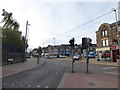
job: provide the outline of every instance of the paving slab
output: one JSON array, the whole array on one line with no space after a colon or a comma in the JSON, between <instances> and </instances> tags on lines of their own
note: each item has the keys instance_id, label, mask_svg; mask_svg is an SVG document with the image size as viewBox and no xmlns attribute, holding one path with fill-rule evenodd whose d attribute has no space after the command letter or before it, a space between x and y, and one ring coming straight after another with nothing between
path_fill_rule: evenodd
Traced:
<instances>
[{"instance_id":1,"label":"paving slab","mask_svg":"<svg viewBox=\"0 0 120 90\"><path fill-rule=\"evenodd\" d=\"M39 65L37 62L37 59L33 58L29 59L26 60L28 61L16 63L2 66L2 77L4 77L8 75L14 74L19 72L31 69L42 65L43 63L44 65L44 61L41 60ZM41 59L42 59L42 58L41 57Z\"/></svg>"},{"instance_id":2,"label":"paving slab","mask_svg":"<svg viewBox=\"0 0 120 90\"><path fill-rule=\"evenodd\" d=\"M91 73L93 72L86 73L83 71L81 71L73 73L69 70L66 70L66 71L58 87L59 88L118 88L118 83L119 85L118 80L118 78L113 77L109 76L101 75L103 74Z\"/></svg>"}]
</instances>

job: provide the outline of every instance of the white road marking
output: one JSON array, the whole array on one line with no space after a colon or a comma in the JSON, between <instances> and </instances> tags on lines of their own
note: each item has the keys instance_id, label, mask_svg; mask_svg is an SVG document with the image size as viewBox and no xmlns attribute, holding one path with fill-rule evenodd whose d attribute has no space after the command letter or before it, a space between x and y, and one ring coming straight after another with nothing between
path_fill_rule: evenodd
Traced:
<instances>
[{"instance_id":1,"label":"white road marking","mask_svg":"<svg viewBox=\"0 0 120 90\"><path fill-rule=\"evenodd\" d=\"M36 86L39 87L41 86Z\"/></svg>"},{"instance_id":2,"label":"white road marking","mask_svg":"<svg viewBox=\"0 0 120 90\"><path fill-rule=\"evenodd\" d=\"M109 69L118 68L116 67L110 67L106 68L102 68L105 69Z\"/></svg>"},{"instance_id":3,"label":"white road marking","mask_svg":"<svg viewBox=\"0 0 120 90\"><path fill-rule=\"evenodd\" d=\"M45 87L48 88L48 86Z\"/></svg>"},{"instance_id":4,"label":"white road marking","mask_svg":"<svg viewBox=\"0 0 120 90\"><path fill-rule=\"evenodd\" d=\"M8 84L4 84L2 85L6 85Z\"/></svg>"},{"instance_id":5,"label":"white road marking","mask_svg":"<svg viewBox=\"0 0 120 90\"><path fill-rule=\"evenodd\" d=\"M11 84L13 86L16 84Z\"/></svg>"},{"instance_id":6,"label":"white road marking","mask_svg":"<svg viewBox=\"0 0 120 90\"><path fill-rule=\"evenodd\" d=\"M113 74L118 75L118 73L114 72L102 72L108 74Z\"/></svg>"},{"instance_id":7,"label":"white road marking","mask_svg":"<svg viewBox=\"0 0 120 90\"><path fill-rule=\"evenodd\" d=\"M31 87L31 85L27 85L30 87Z\"/></svg>"},{"instance_id":8,"label":"white road marking","mask_svg":"<svg viewBox=\"0 0 120 90\"><path fill-rule=\"evenodd\" d=\"M24 85L21 84L20 86L22 87Z\"/></svg>"}]
</instances>

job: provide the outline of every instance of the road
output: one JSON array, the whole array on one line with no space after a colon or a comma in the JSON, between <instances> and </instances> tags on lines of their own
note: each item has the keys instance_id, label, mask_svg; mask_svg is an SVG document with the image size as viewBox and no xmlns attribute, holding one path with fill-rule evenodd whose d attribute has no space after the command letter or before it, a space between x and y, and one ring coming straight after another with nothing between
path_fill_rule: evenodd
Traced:
<instances>
[{"instance_id":1,"label":"road","mask_svg":"<svg viewBox=\"0 0 120 90\"><path fill-rule=\"evenodd\" d=\"M56 60L48 59L44 59L45 63L44 65L28 70L24 71L11 75L4 77L3 78L3 83L2 81L3 85L2 84L3 88L57 88L63 76L66 69L71 69L72 65L71 67L71 63L70 61ZM114 77L118 77L118 68L116 67L105 66L99 65L95 65L89 64L89 72L100 73L106 75L112 76ZM86 65L85 63L75 62L75 66L74 68L75 72L82 71L86 71Z\"/></svg>"}]
</instances>

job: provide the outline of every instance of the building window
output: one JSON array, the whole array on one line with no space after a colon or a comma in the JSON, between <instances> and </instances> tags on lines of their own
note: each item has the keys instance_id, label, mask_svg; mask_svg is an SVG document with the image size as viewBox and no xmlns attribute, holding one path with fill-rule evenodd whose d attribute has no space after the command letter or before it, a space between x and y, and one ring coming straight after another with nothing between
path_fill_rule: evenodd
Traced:
<instances>
[{"instance_id":1,"label":"building window","mask_svg":"<svg viewBox=\"0 0 120 90\"><path fill-rule=\"evenodd\" d=\"M104 36L104 31L102 31L102 36Z\"/></svg>"},{"instance_id":2,"label":"building window","mask_svg":"<svg viewBox=\"0 0 120 90\"><path fill-rule=\"evenodd\" d=\"M105 40L102 40L102 46L105 46Z\"/></svg>"},{"instance_id":3,"label":"building window","mask_svg":"<svg viewBox=\"0 0 120 90\"><path fill-rule=\"evenodd\" d=\"M106 46L109 46L108 40L106 40Z\"/></svg>"},{"instance_id":4,"label":"building window","mask_svg":"<svg viewBox=\"0 0 120 90\"><path fill-rule=\"evenodd\" d=\"M105 35L107 35L107 30L105 30Z\"/></svg>"}]
</instances>

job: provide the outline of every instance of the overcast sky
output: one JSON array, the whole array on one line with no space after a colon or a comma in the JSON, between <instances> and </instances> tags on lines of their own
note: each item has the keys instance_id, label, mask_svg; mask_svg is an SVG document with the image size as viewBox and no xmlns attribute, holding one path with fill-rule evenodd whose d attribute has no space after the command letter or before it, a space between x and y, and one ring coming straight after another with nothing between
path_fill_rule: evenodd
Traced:
<instances>
[{"instance_id":1,"label":"overcast sky","mask_svg":"<svg viewBox=\"0 0 120 90\"><path fill-rule=\"evenodd\" d=\"M115 22L115 17L114 12L112 12L108 14L107 15L95 20L94 21L87 24L84 24L98 17L111 11L112 8L118 8L118 1L120 0L107 0L102 1L94 2L94 0L85 0L84 2L81 0L51 0L51 3L50 0L1 0L0 3L0 13L1 15L2 11L3 8L9 12L12 12L13 14L13 18L17 20L19 22L20 26L19 30L22 31L22 35L25 35L26 23L27 19L30 25L28 31L28 38L29 48L36 48L39 46L41 46L54 45L54 41L53 38L55 38L55 44L57 45L64 44L68 44L70 39L73 37L75 38L75 43L80 44L81 44L82 38L83 37L89 37L91 38L93 43L96 43L96 35L95 31L97 31L99 27L102 23L111 23ZM2 20L3 17L0 16L0 20ZM79 28L75 28L78 27L79 25Z\"/></svg>"}]
</instances>

